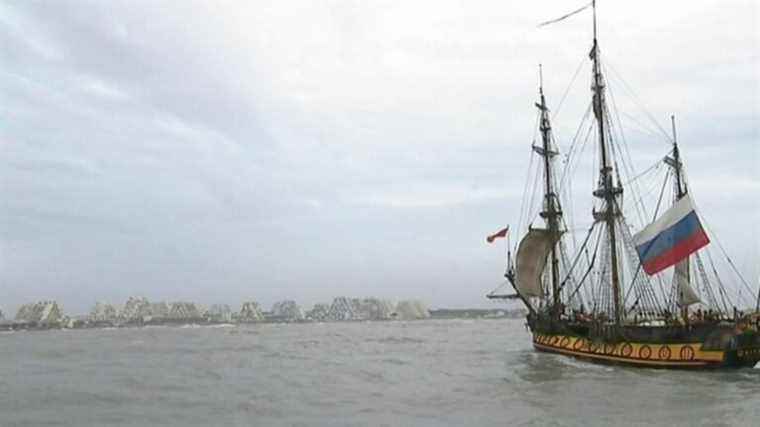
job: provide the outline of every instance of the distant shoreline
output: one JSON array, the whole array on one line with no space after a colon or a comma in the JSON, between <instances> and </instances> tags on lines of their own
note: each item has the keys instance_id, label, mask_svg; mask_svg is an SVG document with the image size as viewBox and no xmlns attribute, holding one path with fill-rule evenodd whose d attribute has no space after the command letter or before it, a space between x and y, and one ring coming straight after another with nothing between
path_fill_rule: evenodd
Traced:
<instances>
[{"instance_id":1,"label":"distant shoreline","mask_svg":"<svg viewBox=\"0 0 760 427\"><path fill-rule=\"evenodd\" d=\"M370 321L375 322L388 322L445 319L516 319L525 317L525 311L521 309L508 310L504 309L454 309L442 308L429 310L430 317L422 319L355 319L341 320L285 319L270 315L259 321L217 321L204 318L174 319L155 318L142 321L133 321L119 322L78 320L69 325L61 324L50 324L31 322L5 321L0 323L0 331L40 331L62 329L95 329L118 328L139 328L151 326L169 326L167 327L229 325L234 326L260 324L307 323L350 323Z\"/></svg>"}]
</instances>

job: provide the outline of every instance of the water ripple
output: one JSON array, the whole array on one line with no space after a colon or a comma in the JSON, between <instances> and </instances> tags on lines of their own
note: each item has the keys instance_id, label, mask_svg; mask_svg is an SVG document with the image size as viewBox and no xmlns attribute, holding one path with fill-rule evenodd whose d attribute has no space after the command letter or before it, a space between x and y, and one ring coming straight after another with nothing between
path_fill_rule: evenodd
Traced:
<instances>
[{"instance_id":1,"label":"water ripple","mask_svg":"<svg viewBox=\"0 0 760 427\"><path fill-rule=\"evenodd\" d=\"M595 365L566 357L534 352L521 320L433 320L414 322L365 322L177 328L128 328L116 330L3 334L0 352L0 425L19 426L161 425L168 426L249 425L451 425L532 425L536 426L637 425L752 425L760 416L754 397L760 393L760 369L694 373Z\"/></svg>"}]
</instances>

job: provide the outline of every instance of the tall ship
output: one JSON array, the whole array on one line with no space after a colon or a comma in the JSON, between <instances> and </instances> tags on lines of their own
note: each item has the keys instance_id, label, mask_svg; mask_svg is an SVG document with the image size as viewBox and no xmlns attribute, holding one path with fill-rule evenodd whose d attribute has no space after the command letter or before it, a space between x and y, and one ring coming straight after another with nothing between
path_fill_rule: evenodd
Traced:
<instances>
[{"instance_id":1,"label":"tall ship","mask_svg":"<svg viewBox=\"0 0 760 427\"><path fill-rule=\"evenodd\" d=\"M511 230L504 229L489 237L487 241L516 234L518 238L513 247L507 238L507 266L505 286L489 294L489 298L519 299L527 308L527 323L535 350L600 362L646 367L700 369L755 366L760 358L760 335L758 331L760 295L742 276L697 209L676 135L675 121L672 117L672 132L664 131L663 156L639 173L633 165L629 147L606 78L607 70L597 37L597 6L595 1L559 20L591 7L593 15L593 39L590 51L591 84L590 103L567 150L560 152L552 130L551 118L541 76L536 104L537 124L519 224ZM587 169L593 183L585 210L581 208L576 185L578 170ZM584 212L583 219L572 215L573 210Z\"/></svg>"}]
</instances>

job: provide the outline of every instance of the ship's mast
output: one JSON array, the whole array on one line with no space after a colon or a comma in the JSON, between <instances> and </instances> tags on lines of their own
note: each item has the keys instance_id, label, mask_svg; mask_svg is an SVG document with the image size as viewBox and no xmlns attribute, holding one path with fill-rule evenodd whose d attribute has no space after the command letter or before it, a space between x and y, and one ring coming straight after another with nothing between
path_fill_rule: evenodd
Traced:
<instances>
[{"instance_id":1,"label":"ship's mast","mask_svg":"<svg viewBox=\"0 0 760 427\"><path fill-rule=\"evenodd\" d=\"M604 86L599 58L599 51L597 37L596 6L596 0L592 0L593 14L593 47L591 55L593 62L593 108L598 125L598 132L601 154L600 185L593 195L604 200L604 206L603 211L597 213L596 217L606 223L609 237L611 261L611 279L613 290L615 322L618 326L622 324L622 314L620 298L620 291L615 224L618 213L616 196L622 193L622 188L613 186L612 168L607 149L607 142L605 136L604 109Z\"/></svg>"},{"instance_id":2,"label":"ship's mast","mask_svg":"<svg viewBox=\"0 0 760 427\"><path fill-rule=\"evenodd\" d=\"M680 154L677 142L675 122L674 116L671 116L672 129L673 135L673 147L674 167L676 174L676 195L678 201L688 192L682 184L681 164L680 159Z\"/></svg>"},{"instance_id":3,"label":"ship's mast","mask_svg":"<svg viewBox=\"0 0 760 427\"><path fill-rule=\"evenodd\" d=\"M677 136L676 134L675 119L672 114L671 119L673 138L673 167L675 171L676 181L675 186L676 184L676 200L679 200L686 195L687 189L682 184L682 166L680 158L680 154L677 142ZM681 313L684 324L688 325L689 321L688 316L688 306L683 306L681 309ZM686 271L685 273L689 278L688 257L683 262L687 263L686 266ZM676 286L679 286L678 283L679 278L676 278ZM676 292L683 292L683 290L679 288Z\"/></svg>"},{"instance_id":4,"label":"ship's mast","mask_svg":"<svg viewBox=\"0 0 760 427\"><path fill-rule=\"evenodd\" d=\"M544 210L539 214L546 220L548 228L552 234L559 235L559 223L558 218L561 214L557 201L553 186L553 176L551 168L552 164L551 158L558 153L552 150L551 143L551 127L543 89L542 68L539 64L539 83L540 103L535 105L540 111L540 130L542 138L542 145L540 149L534 146L534 150L543 157L545 173L544 175L545 183ZM557 254L557 244L553 244L551 250L551 265L552 307L552 316L557 318L561 315L560 302L561 304L559 289L560 282L559 275L559 262Z\"/></svg>"}]
</instances>

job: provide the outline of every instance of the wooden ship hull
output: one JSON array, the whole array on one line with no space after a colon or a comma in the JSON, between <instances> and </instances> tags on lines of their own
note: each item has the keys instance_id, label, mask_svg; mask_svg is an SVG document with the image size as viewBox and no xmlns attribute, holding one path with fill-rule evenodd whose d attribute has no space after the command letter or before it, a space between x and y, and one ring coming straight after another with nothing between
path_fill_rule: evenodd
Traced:
<instances>
[{"instance_id":1,"label":"wooden ship hull","mask_svg":"<svg viewBox=\"0 0 760 427\"><path fill-rule=\"evenodd\" d=\"M536 351L559 354L599 363L625 365L638 367L684 369L707 369L753 367L760 361L760 346L755 346L730 349L709 349L704 342L695 341L668 343L656 343L627 341L613 342L590 339L586 337L562 334L553 334L533 333L533 345Z\"/></svg>"},{"instance_id":2,"label":"wooden ship hull","mask_svg":"<svg viewBox=\"0 0 760 427\"><path fill-rule=\"evenodd\" d=\"M537 351L569 356L591 362L639 367L685 369L752 368L760 362L760 315L748 315L738 322L734 319L707 320L694 318L690 324L650 325L628 325L618 326L613 323L590 320L586 317L556 319L546 313L528 315L526 320L531 332L533 348Z\"/></svg>"}]
</instances>

